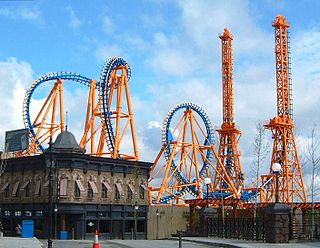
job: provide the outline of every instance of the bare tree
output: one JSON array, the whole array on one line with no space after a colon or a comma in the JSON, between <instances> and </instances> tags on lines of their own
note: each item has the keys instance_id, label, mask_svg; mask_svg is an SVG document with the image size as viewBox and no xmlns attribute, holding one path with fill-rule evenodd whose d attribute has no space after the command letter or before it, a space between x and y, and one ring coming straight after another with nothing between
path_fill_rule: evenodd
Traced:
<instances>
[{"instance_id":1,"label":"bare tree","mask_svg":"<svg viewBox=\"0 0 320 248\"><path fill-rule=\"evenodd\" d=\"M261 165L263 164L269 151L270 146L266 138L266 134L265 132L266 130L263 125L260 121L256 126L256 132L254 140L254 144L253 157L254 157L253 164L253 168L256 179L255 184L255 186L258 190L259 184L259 178ZM258 195L256 193L255 198L254 218L255 216L256 218L257 199Z\"/></svg>"},{"instance_id":2,"label":"bare tree","mask_svg":"<svg viewBox=\"0 0 320 248\"><path fill-rule=\"evenodd\" d=\"M320 140L318 136L317 138L317 131L316 124L314 124L314 125L311 132L311 136L309 137L309 141L307 147L307 153L306 157L307 161L311 164L312 168L311 192L312 210L312 237L313 239L314 231L314 221L315 223L314 216L314 202L315 192L317 191L315 185L315 178L318 174L320 167L320 163L319 165L320 159L319 151L320 147Z\"/></svg>"}]
</instances>

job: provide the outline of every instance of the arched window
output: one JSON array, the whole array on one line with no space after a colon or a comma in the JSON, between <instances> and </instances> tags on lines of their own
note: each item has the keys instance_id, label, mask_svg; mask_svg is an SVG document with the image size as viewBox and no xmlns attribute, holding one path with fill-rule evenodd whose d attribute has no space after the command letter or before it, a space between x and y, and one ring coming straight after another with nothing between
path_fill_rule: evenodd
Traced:
<instances>
[{"instance_id":1,"label":"arched window","mask_svg":"<svg viewBox=\"0 0 320 248\"><path fill-rule=\"evenodd\" d=\"M127 199L133 199L133 194L132 190L128 184L127 186Z\"/></svg>"},{"instance_id":2,"label":"arched window","mask_svg":"<svg viewBox=\"0 0 320 248\"><path fill-rule=\"evenodd\" d=\"M74 189L74 193L75 197L80 197L81 193L80 188L78 186L77 181L75 181Z\"/></svg>"},{"instance_id":3,"label":"arched window","mask_svg":"<svg viewBox=\"0 0 320 248\"><path fill-rule=\"evenodd\" d=\"M119 200L120 198L120 192L117 186L117 183L115 186L115 199Z\"/></svg>"},{"instance_id":4,"label":"arched window","mask_svg":"<svg viewBox=\"0 0 320 248\"><path fill-rule=\"evenodd\" d=\"M88 181L88 186L87 184L88 188L87 193L88 198L93 198L93 188L92 188L90 183Z\"/></svg>"},{"instance_id":5,"label":"arched window","mask_svg":"<svg viewBox=\"0 0 320 248\"><path fill-rule=\"evenodd\" d=\"M139 191L139 197L140 199L144 199L145 197L145 190L140 184Z\"/></svg>"},{"instance_id":6,"label":"arched window","mask_svg":"<svg viewBox=\"0 0 320 248\"><path fill-rule=\"evenodd\" d=\"M103 182L102 184L101 197L103 198L107 198L108 194L108 189Z\"/></svg>"}]
</instances>

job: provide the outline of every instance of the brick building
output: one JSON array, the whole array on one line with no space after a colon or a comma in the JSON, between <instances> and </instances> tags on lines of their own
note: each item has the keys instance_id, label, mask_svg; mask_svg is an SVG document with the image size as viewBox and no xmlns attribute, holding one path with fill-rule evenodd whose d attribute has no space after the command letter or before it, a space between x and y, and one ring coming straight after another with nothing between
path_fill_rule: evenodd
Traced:
<instances>
[{"instance_id":1,"label":"brick building","mask_svg":"<svg viewBox=\"0 0 320 248\"><path fill-rule=\"evenodd\" d=\"M84 150L79 147L73 135L69 131L60 133L52 146L55 156L53 162L53 195L53 206L54 210L53 227L55 237L59 237L61 231L68 231L68 238L83 239L91 238L95 228L100 229L100 239L131 239L133 235L143 239L147 237L147 218L148 210L147 183L149 171L151 164L149 163L89 156L84 154ZM0 162L6 165L5 171L0 178L0 196L1 218L4 225L4 232L6 236L15 235L15 227L25 219L34 221L35 237L42 238L47 238L49 177L49 167L46 161L47 152L42 155L7 159Z\"/></svg>"}]
</instances>

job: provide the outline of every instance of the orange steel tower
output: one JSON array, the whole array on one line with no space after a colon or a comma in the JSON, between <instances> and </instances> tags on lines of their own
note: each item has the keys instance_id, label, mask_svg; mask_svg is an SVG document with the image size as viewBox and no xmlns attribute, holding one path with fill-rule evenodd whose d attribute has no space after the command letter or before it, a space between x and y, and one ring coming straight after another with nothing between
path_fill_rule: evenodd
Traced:
<instances>
[{"instance_id":1,"label":"orange steel tower","mask_svg":"<svg viewBox=\"0 0 320 248\"><path fill-rule=\"evenodd\" d=\"M298 200L304 202L308 201L307 200L306 192L301 168L294 135L294 126L292 118L292 95L291 93L292 87L290 75L290 64L288 34L288 29L289 25L284 16L278 15L272 25L275 29L275 46L276 68L277 105L277 116L270 120L269 124L265 125L265 127L271 130L274 141L271 162L271 166L275 163L279 163L281 166L281 170L278 179L278 188L279 202L288 203ZM273 182L267 189L265 196L265 198L261 201L272 202L276 191L275 180ZM274 174L272 174L272 169L270 166L270 175L262 176L262 180L272 177L275 178Z\"/></svg>"},{"instance_id":2,"label":"orange steel tower","mask_svg":"<svg viewBox=\"0 0 320 248\"><path fill-rule=\"evenodd\" d=\"M234 120L234 107L233 84L233 68L232 45L233 38L228 29L226 27L223 34L219 36L222 43L222 79L223 113L223 122L220 130L218 130L220 136L219 153L218 153L222 163L235 187L240 192L243 187L244 177L239 157L240 157L240 152L238 148L238 142L241 135L241 131L237 129ZM224 173L215 173L214 188L219 188L223 191L227 191L226 184L225 186L223 178Z\"/></svg>"}]
</instances>

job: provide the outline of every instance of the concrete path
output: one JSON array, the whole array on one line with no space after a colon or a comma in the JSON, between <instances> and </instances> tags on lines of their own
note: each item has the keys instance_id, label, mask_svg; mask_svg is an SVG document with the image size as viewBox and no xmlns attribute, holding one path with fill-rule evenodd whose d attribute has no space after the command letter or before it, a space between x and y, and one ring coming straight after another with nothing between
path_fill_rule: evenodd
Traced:
<instances>
[{"instance_id":1,"label":"concrete path","mask_svg":"<svg viewBox=\"0 0 320 248\"><path fill-rule=\"evenodd\" d=\"M301 242L303 241L278 244L273 244L261 242L249 241L245 240L225 239L212 238L200 237L183 237L182 240L191 242L200 243L208 245L223 247L238 248L253 248L257 247L262 248L271 248L275 247L292 248L307 248L320 247L320 240L312 242L311 241Z\"/></svg>"},{"instance_id":2,"label":"concrete path","mask_svg":"<svg viewBox=\"0 0 320 248\"><path fill-rule=\"evenodd\" d=\"M29 238L11 237L1 237L0 240L0 248L41 248L41 244L39 240L35 238Z\"/></svg>"}]
</instances>

